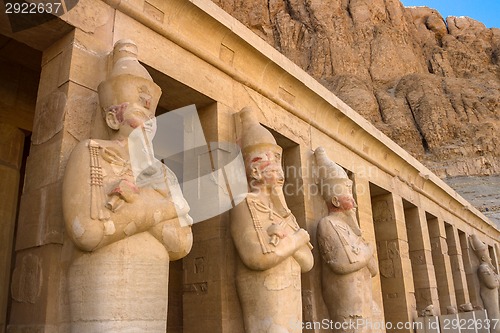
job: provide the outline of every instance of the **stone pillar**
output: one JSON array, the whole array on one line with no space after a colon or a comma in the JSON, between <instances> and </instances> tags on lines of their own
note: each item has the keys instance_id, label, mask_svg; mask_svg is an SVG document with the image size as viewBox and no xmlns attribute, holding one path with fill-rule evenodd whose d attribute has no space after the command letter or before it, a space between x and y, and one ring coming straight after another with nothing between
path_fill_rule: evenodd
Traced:
<instances>
[{"instance_id":1,"label":"stone pillar","mask_svg":"<svg viewBox=\"0 0 500 333\"><path fill-rule=\"evenodd\" d=\"M437 283L440 307L442 314L446 314L448 306L457 306L454 291L454 287L450 259L448 252L448 248L446 240L446 235L444 221L441 219L428 215L427 219L432 251L432 255Z\"/></svg>"},{"instance_id":2,"label":"stone pillar","mask_svg":"<svg viewBox=\"0 0 500 333\"><path fill-rule=\"evenodd\" d=\"M366 241L374 246L377 244L375 230L370 193L370 184L368 179L354 173L353 178L354 185L353 190L358 207L358 219L363 237ZM372 286L373 300L377 306L373 314L373 322L385 322L381 283L380 275L374 278L372 278ZM377 250L374 256L378 257Z\"/></svg>"},{"instance_id":3,"label":"stone pillar","mask_svg":"<svg viewBox=\"0 0 500 333\"><path fill-rule=\"evenodd\" d=\"M11 271L12 252L14 240L14 234L18 202L18 195L20 176L20 171L22 160L24 141L25 138L23 132L17 128L8 124L0 123L0 333L5 333L7 320L6 316L9 296L9 286Z\"/></svg>"},{"instance_id":4,"label":"stone pillar","mask_svg":"<svg viewBox=\"0 0 500 333\"><path fill-rule=\"evenodd\" d=\"M477 264L475 264L476 258L470 247L467 234L459 230L459 236L460 244L462 255L463 262L470 302L474 305L482 305L482 301L479 294L479 280L477 274Z\"/></svg>"},{"instance_id":5,"label":"stone pillar","mask_svg":"<svg viewBox=\"0 0 500 333\"><path fill-rule=\"evenodd\" d=\"M432 304L435 309L439 309L439 302L435 270L432 258L431 244L427 227L425 212L421 208L413 206L405 209L405 218L407 229L409 246L409 250L412 267L415 290L416 306L419 313L428 306Z\"/></svg>"},{"instance_id":6,"label":"stone pillar","mask_svg":"<svg viewBox=\"0 0 500 333\"><path fill-rule=\"evenodd\" d=\"M468 289L462 255L462 250L460 246L460 242L458 233L457 229L453 226L449 224L445 223L446 237L451 266L451 272L453 277L454 287L457 305L459 305L470 302L469 293Z\"/></svg>"},{"instance_id":7,"label":"stone pillar","mask_svg":"<svg viewBox=\"0 0 500 333\"><path fill-rule=\"evenodd\" d=\"M21 199L16 244L16 265L12 277L11 290L13 300L8 333L28 332L66 332L69 328L68 302L66 295L66 271L71 255L71 246L69 240L65 238L61 199L62 183L66 162L73 148L79 141L90 137L91 125L99 122L102 117L98 110L97 85L105 78L107 55L112 48L112 43L104 45L97 42L88 35L78 30L74 30L44 51L34 122L30 154L27 160L25 182Z\"/></svg>"},{"instance_id":8,"label":"stone pillar","mask_svg":"<svg viewBox=\"0 0 500 333\"><path fill-rule=\"evenodd\" d=\"M416 304L414 294L414 288L406 228L404 218L404 211L402 198L390 193L372 196L372 207L379 264L381 285L382 288L384 311L386 322L391 322L395 326L397 322L409 322L413 319L416 308ZM410 332L410 330L398 330L398 332ZM387 332L396 332L395 329Z\"/></svg>"},{"instance_id":9,"label":"stone pillar","mask_svg":"<svg viewBox=\"0 0 500 333\"><path fill-rule=\"evenodd\" d=\"M240 330L243 326L239 303L234 282L234 272L235 252L229 232L229 215L218 202L221 214L195 224L192 228L194 242L191 251L183 260L183 293L182 298L183 318L177 318L184 323L181 332L191 333L198 332L202 326L206 332L232 332ZM222 147L212 147L210 154L206 149L188 150L184 153L184 179L196 179L201 176L206 175L225 166L229 163L228 154ZM229 114L230 110L222 105L215 103L197 111L203 128L204 139L208 142L234 142L235 138L223 136L235 131L220 131L221 126L232 126L233 118ZM193 196L208 191L204 187L205 183L196 184L192 183L184 186L183 190L188 199ZM184 133L184 142L193 142L192 133ZM226 190L225 184L221 184L220 190ZM171 284L169 294L173 292ZM216 197L214 193L211 201ZM172 310L169 304L169 312Z\"/></svg>"}]
</instances>

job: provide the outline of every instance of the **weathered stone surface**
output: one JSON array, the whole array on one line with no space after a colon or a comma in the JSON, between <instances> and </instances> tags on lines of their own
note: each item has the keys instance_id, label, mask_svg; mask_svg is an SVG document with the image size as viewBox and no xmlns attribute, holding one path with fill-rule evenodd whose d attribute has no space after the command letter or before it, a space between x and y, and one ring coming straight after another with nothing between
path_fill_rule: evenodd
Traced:
<instances>
[{"instance_id":1,"label":"weathered stone surface","mask_svg":"<svg viewBox=\"0 0 500 333\"><path fill-rule=\"evenodd\" d=\"M354 0L350 1L256 0L245 2L230 0L212 0L305 70L378 128L441 177L465 175L494 175L500 173L499 145L500 93L500 61L498 55L500 51L500 28L487 29L483 24L468 17L449 17L445 20L436 10L425 7L404 7L399 0L377 1Z\"/></svg>"}]
</instances>

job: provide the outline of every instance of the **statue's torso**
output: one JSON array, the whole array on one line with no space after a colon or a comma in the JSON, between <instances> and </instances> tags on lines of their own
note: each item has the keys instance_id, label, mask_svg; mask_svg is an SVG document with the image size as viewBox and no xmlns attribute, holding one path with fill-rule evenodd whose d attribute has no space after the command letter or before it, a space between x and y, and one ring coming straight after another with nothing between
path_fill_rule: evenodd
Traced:
<instances>
[{"instance_id":1,"label":"statue's torso","mask_svg":"<svg viewBox=\"0 0 500 333\"><path fill-rule=\"evenodd\" d=\"M268 332L277 332L284 328L287 332L301 332L300 328L302 308L301 303L301 267L292 255L270 268L263 270L250 269L239 257L236 264L236 282L239 296L243 311L247 333ZM292 234L299 228L292 214L283 216L261 202L256 196L250 195L245 201L241 203L239 209L245 210L245 214L238 214L238 216L246 216L246 221L239 221L239 227L237 232L245 233L251 237L254 244L260 244L254 248L261 252L262 256L271 255L274 250L273 240L278 241L267 234L266 230L274 224L280 224L288 234Z\"/></svg>"}]
</instances>

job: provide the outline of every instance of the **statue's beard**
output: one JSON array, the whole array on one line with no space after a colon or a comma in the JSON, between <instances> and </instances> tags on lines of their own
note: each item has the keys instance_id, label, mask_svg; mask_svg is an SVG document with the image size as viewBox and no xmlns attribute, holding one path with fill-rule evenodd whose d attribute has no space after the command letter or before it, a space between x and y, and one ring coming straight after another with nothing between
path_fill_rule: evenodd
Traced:
<instances>
[{"instance_id":1,"label":"statue's beard","mask_svg":"<svg viewBox=\"0 0 500 333\"><path fill-rule=\"evenodd\" d=\"M288 215L291 211L288 209L283 191L283 186L278 184L273 186L270 192L270 201L273 205L273 209L281 215L284 216Z\"/></svg>"},{"instance_id":2,"label":"statue's beard","mask_svg":"<svg viewBox=\"0 0 500 333\"><path fill-rule=\"evenodd\" d=\"M345 216L346 214L346 218L345 221L356 235L361 236L361 230L358 224L358 222L355 208L351 208L353 209L345 210L343 212Z\"/></svg>"}]
</instances>

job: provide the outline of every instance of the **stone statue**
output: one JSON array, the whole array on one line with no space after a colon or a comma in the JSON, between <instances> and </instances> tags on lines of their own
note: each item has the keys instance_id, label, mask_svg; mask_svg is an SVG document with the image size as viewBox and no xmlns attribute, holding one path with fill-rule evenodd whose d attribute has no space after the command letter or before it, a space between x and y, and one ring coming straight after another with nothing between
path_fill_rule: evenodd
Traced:
<instances>
[{"instance_id":1,"label":"stone statue","mask_svg":"<svg viewBox=\"0 0 500 333\"><path fill-rule=\"evenodd\" d=\"M169 261L184 257L190 250L192 244L191 221L188 204L183 197L175 175L168 168L155 158L151 142L156 130L155 112L161 91L144 67L137 61L137 47L131 40L121 40L114 46L114 66L109 78L98 86L99 99L110 134L110 140L91 139L80 142L74 149L67 164L63 185L63 210L67 233L77 249L68 271L68 287L72 332L166 332L168 288Z\"/></svg>"},{"instance_id":2,"label":"stone statue","mask_svg":"<svg viewBox=\"0 0 500 333\"><path fill-rule=\"evenodd\" d=\"M317 180L321 193L327 204L329 215L320 220L317 230L318 244L322 259L322 293L330 315L330 319L344 327L333 332L370 332L369 327L355 324L372 320L372 283L371 278L378 274L377 262L374 256L374 249L362 238L356 215L356 205L352 192L352 182L342 168L328 158L324 149L320 147L315 152L317 167ZM345 327L352 327L347 331Z\"/></svg>"},{"instance_id":3,"label":"stone statue","mask_svg":"<svg viewBox=\"0 0 500 333\"><path fill-rule=\"evenodd\" d=\"M269 333L302 332L301 272L308 272L314 264L308 232L300 228L284 200L283 188L284 176L281 164L282 151L269 131L260 125L252 109L245 108L240 112L242 123L242 150L250 191L245 199L230 212L231 221L230 230L238 255L236 267L236 286L243 314L246 333Z\"/></svg>"},{"instance_id":4,"label":"stone statue","mask_svg":"<svg viewBox=\"0 0 500 333\"><path fill-rule=\"evenodd\" d=\"M496 273L491 260L488 249L488 246L484 243L475 235L471 235L469 239L472 248L476 256L480 262L477 272L480 284L480 295L483 302L484 308L487 312L488 319L492 320L491 333L500 333L500 313L499 296L500 276Z\"/></svg>"}]
</instances>

